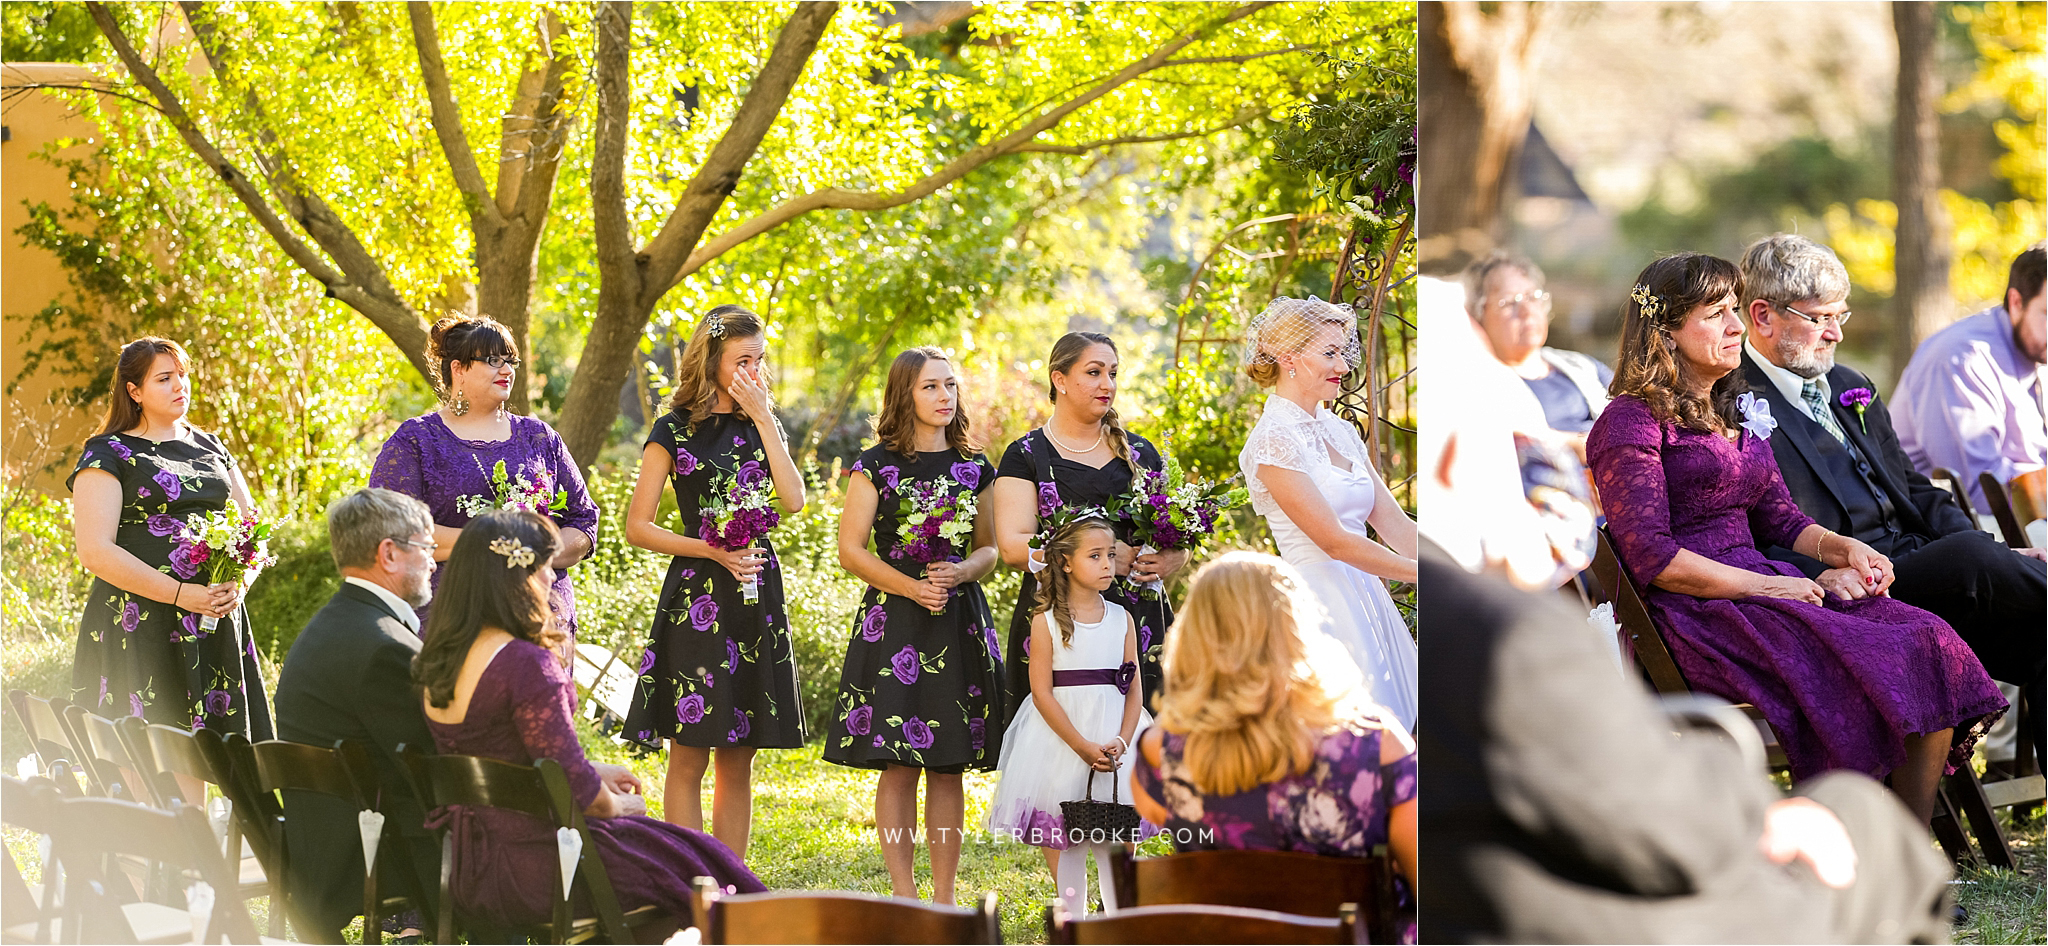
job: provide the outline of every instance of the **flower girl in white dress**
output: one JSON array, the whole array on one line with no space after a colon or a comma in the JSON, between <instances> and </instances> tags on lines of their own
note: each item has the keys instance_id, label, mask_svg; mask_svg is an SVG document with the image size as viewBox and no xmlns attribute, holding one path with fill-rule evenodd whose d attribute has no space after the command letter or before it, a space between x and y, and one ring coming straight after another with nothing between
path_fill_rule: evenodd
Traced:
<instances>
[{"instance_id":1,"label":"flower girl in white dress","mask_svg":"<svg viewBox=\"0 0 2048 946\"><path fill-rule=\"evenodd\" d=\"M1255 512L1266 518L1281 557L1298 570L1329 616L1323 628L1350 649L1376 702L1390 710L1407 729L1415 726L1417 698L1417 646L1381 579L1413 582L1416 577L1417 529L1372 466L1358 430L1322 405L1340 395L1342 380L1360 361L1356 322L1350 308L1317 300L1281 297L1251 323L1244 370L1256 383L1274 390L1239 456Z\"/></svg>"},{"instance_id":2,"label":"flower girl in white dress","mask_svg":"<svg viewBox=\"0 0 2048 946\"><path fill-rule=\"evenodd\" d=\"M1101 596L1115 578L1114 534L1107 520L1090 517L1064 525L1046 542L1038 611L1031 620L1030 654L1053 656L1030 661L1031 701L1019 709L1005 736L1000 756L1002 775L988 814L990 832L1043 848L1047 863L1070 914L1086 913L1087 851L1094 851L1098 872L1098 889L1106 910L1117 909L1108 862L1109 843L1070 836L1061 816L1061 803L1083 799L1093 777L1092 798L1129 804L1130 743L1151 718L1142 708L1142 689L1136 685L1136 624L1121 606ZM1158 832L1156 826L1140 825L1145 837Z\"/></svg>"}]
</instances>

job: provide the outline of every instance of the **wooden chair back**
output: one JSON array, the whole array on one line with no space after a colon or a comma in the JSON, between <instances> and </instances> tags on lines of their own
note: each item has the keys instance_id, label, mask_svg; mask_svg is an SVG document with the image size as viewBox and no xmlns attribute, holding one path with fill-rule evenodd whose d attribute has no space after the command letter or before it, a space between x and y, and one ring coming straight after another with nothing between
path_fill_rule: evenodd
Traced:
<instances>
[{"instance_id":1,"label":"wooden chair back","mask_svg":"<svg viewBox=\"0 0 2048 946\"><path fill-rule=\"evenodd\" d=\"M257 933L242 898L233 895L237 882L227 859L221 855L203 810L178 804L166 811L112 798L82 798L59 802L52 836L56 853L67 877L62 920L67 933L114 942L139 942L133 931L118 928L126 925L125 913L107 895L114 879L105 866L115 855L138 857L163 864L209 885L215 892L207 927L209 942L224 937L234 943L258 943Z\"/></svg>"},{"instance_id":2,"label":"wooden chair back","mask_svg":"<svg viewBox=\"0 0 2048 946\"><path fill-rule=\"evenodd\" d=\"M1977 515L1968 497L1963 478L1955 472L1944 467L1936 467L1928 474L1930 482L1948 492L1962 511L1974 526L1977 521Z\"/></svg>"},{"instance_id":3,"label":"wooden chair back","mask_svg":"<svg viewBox=\"0 0 2048 946\"><path fill-rule=\"evenodd\" d=\"M2029 548L2028 537L2011 504L2004 484L1992 472L1979 473L1978 482L1989 511L1998 525L2003 539L2009 547L2017 549Z\"/></svg>"},{"instance_id":4,"label":"wooden chair back","mask_svg":"<svg viewBox=\"0 0 2048 946\"><path fill-rule=\"evenodd\" d=\"M1603 525L1598 530L1596 555L1589 569L1596 589L1607 596L1628 646L1627 650L1656 692L1668 694L1690 693L1691 687L1674 661L1642 598L1638 585L1618 557L1609 529Z\"/></svg>"},{"instance_id":5,"label":"wooden chair back","mask_svg":"<svg viewBox=\"0 0 2048 946\"><path fill-rule=\"evenodd\" d=\"M1388 941L1410 913L1401 903L1396 884L1397 865L1382 846L1373 856L1356 858L1323 856L1298 852L1247 850L1196 851L1142 859L1119 847L1110 851L1113 879L1119 905L1131 907L1183 904L1207 904L1274 910L1295 915L1336 917L1348 906L1355 906L1373 941Z\"/></svg>"},{"instance_id":6,"label":"wooden chair back","mask_svg":"<svg viewBox=\"0 0 2048 946\"><path fill-rule=\"evenodd\" d=\"M14 942L50 943L58 912L57 884L48 858L44 864L43 883L32 888L20 870L10 846L6 853L4 887L0 892L0 914L6 917L6 940ZM0 776L0 813L5 824L39 835L48 835L52 832L53 810L59 798L54 783L42 778L35 780L44 784L42 790L28 782L8 776Z\"/></svg>"},{"instance_id":7,"label":"wooden chair back","mask_svg":"<svg viewBox=\"0 0 2048 946\"><path fill-rule=\"evenodd\" d=\"M859 944L1000 943L1000 929L996 894L986 894L977 909L931 904L913 900L849 892L777 892L724 896L713 879L699 876L693 884L692 903L695 922L705 944Z\"/></svg>"},{"instance_id":8,"label":"wooden chair back","mask_svg":"<svg viewBox=\"0 0 2048 946\"><path fill-rule=\"evenodd\" d=\"M277 811L276 831L271 839L281 882L275 885L274 909L282 908L287 915L294 915L290 891L294 855L284 825L290 815L287 802L275 793L301 791L333 796L362 811L377 811L378 773L365 745L344 739L330 748L278 740L250 744L247 749L257 806L262 812ZM402 908L400 900L388 900L379 893L378 863L367 863L363 894L364 943L380 943L386 904ZM391 845L400 843L394 826L386 822L379 844L379 861ZM299 857L320 857L321 851L297 852ZM423 914L432 914L429 904L419 904ZM312 926L301 923L302 931L311 931Z\"/></svg>"},{"instance_id":9,"label":"wooden chair back","mask_svg":"<svg viewBox=\"0 0 2048 946\"><path fill-rule=\"evenodd\" d=\"M50 775L62 791L65 778L72 779L70 795L77 794L76 772L83 768L78 761L80 755L73 742L68 725L62 718L63 709L70 705L68 701L47 699L32 695L21 688L8 690L7 698L16 719L26 733L43 773Z\"/></svg>"},{"instance_id":10,"label":"wooden chair back","mask_svg":"<svg viewBox=\"0 0 2048 946\"><path fill-rule=\"evenodd\" d=\"M1045 910L1048 944L1136 944L1140 943L1243 944L1311 943L1356 944L1353 912L1347 911L1339 917L1308 917L1266 910L1210 905L1182 905L1138 907L1080 918L1072 917L1060 903L1052 902Z\"/></svg>"},{"instance_id":11,"label":"wooden chair back","mask_svg":"<svg viewBox=\"0 0 2048 946\"><path fill-rule=\"evenodd\" d=\"M142 770L131 758L121 743L113 721L95 714L75 703L63 708L63 716L79 743L80 761L90 780L97 783L100 796L148 804L154 801L152 792L146 785Z\"/></svg>"},{"instance_id":12,"label":"wooden chair back","mask_svg":"<svg viewBox=\"0 0 2048 946\"><path fill-rule=\"evenodd\" d=\"M459 755L429 755L415 747L399 747L417 796L428 809L453 805L497 808L525 813L559 829L567 827L581 834L583 843L573 883L585 889L596 918L580 921L571 912L571 897L564 895L558 865L551 922L545 928L553 943L563 943L600 930L614 942L629 942L633 934L626 914L621 908L580 810L575 805L564 771L554 759L540 759L528 768L493 759ZM443 826L438 942L456 942L455 917L460 907L451 890L456 858L451 830ZM651 911L635 911L635 919L652 919Z\"/></svg>"}]
</instances>

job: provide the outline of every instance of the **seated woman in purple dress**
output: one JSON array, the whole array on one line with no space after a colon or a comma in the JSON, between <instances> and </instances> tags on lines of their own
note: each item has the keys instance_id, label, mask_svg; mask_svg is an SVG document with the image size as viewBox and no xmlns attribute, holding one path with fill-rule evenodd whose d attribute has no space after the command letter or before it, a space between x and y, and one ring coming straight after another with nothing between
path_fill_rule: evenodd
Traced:
<instances>
[{"instance_id":1,"label":"seated woman in purple dress","mask_svg":"<svg viewBox=\"0 0 2048 946\"><path fill-rule=\"evenodd\" d=\"M1611 403L1589 434L1588 457L1619 555L1634 579L1649 586L1645 599L1678 666L1694 689L1759 707L1782 742L1796 781L1839 768L1884 778L1913 812L1927 820L1944 767L1964 764L1982 727L2003 711L2005 702L1967 645L1939 617L1883 595L1893 579L1892 563L1865 544L1817 525L1793 504L1766 441L1775 426L1764 403L1748 395L1739 372L1743 326L1737 310L1738 270L1728 261L1695 253L1656 260L1642 272L1627 304ZM1859 573L1873 596L1847 602L1757 549L1771 543Z\"/></svg>"},{"instance_id":2,"label":"seated woman in purple dress","mask_svg":"<svg viewBox=\"0 0 2048 946\"><path fill-rule=\"evenodd\" d=\"M557 432L544 422L505 410L520 361L509 328L487 317L448 317L435 322L430 335L429 360L438 367L442 405L436 410L403 422L380 450L367 485L398 491L427 503L435 521L436 561L446 561L462 529L477 512L520 504L550 518L563 530L549 600L558 627L571 642L576 634L574 596L567 568L588 556L594 545L600 514L585 486L581 471ZM495 475L500 464L504 470L502 487ZM419 609L424 621L432 606Z\"/></svg>"},{"instance_id":3,"label":"seated woman in purple dress","mask_svg":"<svg viewBox=\"0 0 2048 946\"><path fill-rule=\"evenodd\" d=\"M550 562L561 550L559 532L549 520L526 511L498 511L474 518L453 547L412 675L424 693L428 723L439 752L493 758L520 765L551 757L564 768L575 802L582 806L600 859L625 911L649 905L685 922L690 915L688 894L693 877L707 876L741 893L766 889L729 848L710 835L646 817L641 781L623 766L589 762L582 751L573 722L574 686L558 653L566 637L551 618L547 594L554 575ZM469 924L492 928L522 926L547 920L557 871L557 844L553 828L518 812L450 806L430 815L430 823L452 822L455 907Z\"/></svg>"},{"instance_id":4,"label":"seated woman in purple dress","mask_svg":"<svg viewBox=\"0 0 2048 946\"><path fill-rule=\"evenodd\" d=\"M1163 826L1178 850L1243 849L1293 851L1330 856L1365 856L1386 843L1412 888L1416 861L1416 755L1410 735L1383 709L1369 702L1358 671L1343 643L1315 630L1317 604L1290 565L1270 555L1232 551L1197 572L1163 656L1165 680L1157 723L1139 737L1131 798L1144 820Z\"/></svg>"}]
</instances>

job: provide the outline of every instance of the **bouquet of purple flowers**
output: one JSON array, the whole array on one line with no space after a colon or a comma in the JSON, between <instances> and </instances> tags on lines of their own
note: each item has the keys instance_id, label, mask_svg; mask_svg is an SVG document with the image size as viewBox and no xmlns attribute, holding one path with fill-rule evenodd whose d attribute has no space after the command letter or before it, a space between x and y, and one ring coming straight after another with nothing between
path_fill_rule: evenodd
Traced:
<instances>
[{"instance_id":1,"label":"bouquet of purple flowers","mask_svg":"<svg viewBox=\"0 0 2048 946\"><path fill-rule=\"evenodd\" d=\"M711 497L701 510L699 537L712 546L729 551L748 548L780 523L781 514L776 505L772 481L759 461L748 461L732 473L721 472L714 476ZM743 599L749 604L758 601L758 578L750 578L742 584Z\"/></svg>"},{"instance_id":2,"label":"bouquet of purple flowers","mask_svg":"<svg viewBox=\"0 0 2048 946\"><path fill-rule=\"evenodd\" d=\"M173 551L173 572L182 564L196 574L203 572L208 584L253 579L255 574L275 563L276 557L268 548L267 540L273 525L244 515L230 505L206 515L193 513L179 531L178 548ZM201 619L201 627L210 631L218 626L219 618L206 616Z\"/></svg>"},{"instance_id":3,"label":"bouquet of purple flowers","mask_svg":"<svg viewBox=\"0 0 2048 946\"><path fill-rule=\"evenodd\" d=\"M963 545L973 532L978 502L972 489L954 490L955 481L945 476L933 479L902 484L898 490L901 521L897 531L899 543L890 553L891 558L929 564L937 562L957 562L962 559ZM942 614L944 609L935 609L932 614Z\"/></svg>"},{"instance_id":4,"label":"bouquet of purple flowers","mask_svg":"<svg viewBox=\"0 0 2048 946\"><path fill-rule=\"evenodd\" d=\"M1141 555L1164 550L1191 550L1199 548L1214 531L1216 522L1225 510L1243 505L1248 499L1248 490L1227 480L1220 483L1205 483L1190 479L1176 459L1168 453L1162 471L1142 471L1131 491L1112 500L1108 511L1131 525L1131 541L1141 546Z\"/></svg>"},{"instance_id":5,"label":"bouquet of purple flowers","mask_svg":"<svg viewBox=\"0 0 2048 946\"><path fill-rule=\"evenodd\" d=\"M531 476L523 472L515 476L508 474L506 462L500 459L486 476L493 495L465 494L457 498L457 510L472 518L493 511L508 509L522 509L546 516L551 512L565 512L567 505L566 489L556 488L551 472L542 467ZM480 472L481 463L476 460Z\"/></svg>"}]
</instances>

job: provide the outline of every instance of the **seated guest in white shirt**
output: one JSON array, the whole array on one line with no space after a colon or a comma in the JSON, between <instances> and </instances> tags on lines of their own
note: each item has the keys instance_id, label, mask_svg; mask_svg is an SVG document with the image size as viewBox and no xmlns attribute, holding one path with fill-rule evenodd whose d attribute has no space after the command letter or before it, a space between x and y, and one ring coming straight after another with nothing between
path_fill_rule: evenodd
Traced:
<instances>
[{"instance_id":1,"label":"seated guest in white shirt","mask_svg":"<svg viewBox=\"0 0 2048 946\"><path fill-rule=\"evenodd\" d=\"M381 779L381 810L396 835L387 839L378 854L380 895L409 895L415 904L425 903L422 894L438 891L440 848L427 828L396 751L401 744L432 748L434 743L411 678L411 663L422 647L415 607L427 603L436 545L431 512L421 501L391 490L370 487L338 500L327 511L331 551L344 579L339 589L294 640L280 675L275 703L277 731L284 740L328 747L345 738L368 744ZM357 810L334 796L288 791L285 796L287 841L293 851L289 884L298 922L310 923L333 941L363 906L364 865Z\"/></svg>"},{"instance_id":2,"label":"seated guest in white shirt","mask_svg":"<svg viewBox=\"0 0 2048 946\"><path fill-rule=\"evenodd\" d=\"M1947 493L1911 467L1873 382L1855 369L1835 362L1835 350L1850 315L1848 272L1833 252L1803 237L1779 233L1750 245L1741 262L1744 310L1752 329L1744 342L1743 369L1750 391L1768 403L1780 433L1767 439L1792 500L1819 524L1865 543L1890 559L1896 571L1888 595L1936 614L1953 626L1993 678L2023 688L2032 698L2029 718L2020 720L2041 747L2045 639L2041 631L2048 618L2048 566L2041 549L2014 550L1976 527ZM1835 569L1786 548L1765 548L1768 557L1790 563L1836 596L1853 601L1871 594L1851 569ZM1860 412L1854 404L1870 397Z\"/></svg>"},{"instance_id":3,"label":"seated guest in white shirt","mask_svg":"<svg viewBox=\"0 0 2048 946\"><path fill-rule=\"evenodd\" d=\"M2048 421L2044 421L2048 367L2048 293L2043 292L2044 268L2048 268L2048 242L2037 242L2019 254L2011 266L2003 304L1953 323L1924 340L1905 369L1892 398L1892 417L1902 446L1916 469L1926 473L1939 466L1958 473L1977 510L1986 509L1977 478L1986 471L2011 489L2015 477L2048 467Z\"/></svg>"},{"instance_id":4,"label":"seated guest in white shirt","mask_svg":"<svg viewBox=\"0 0 2048 946\"><path fill-rule=\"evenodd\" d=\"M1549 427L1567 435L1583 457L1584 438L1606 405L1612 370L1588 355L1545 346L1552 312L1551 299L1544 287L1544 274L1531 260L1497 250L1467 267L1464 278L1467 311L1483 332L1493 353L1525 382L1542 405Z\"/></svg>"}]
</instances>

